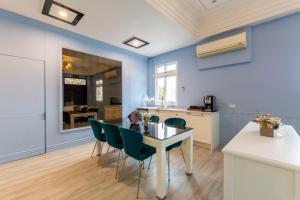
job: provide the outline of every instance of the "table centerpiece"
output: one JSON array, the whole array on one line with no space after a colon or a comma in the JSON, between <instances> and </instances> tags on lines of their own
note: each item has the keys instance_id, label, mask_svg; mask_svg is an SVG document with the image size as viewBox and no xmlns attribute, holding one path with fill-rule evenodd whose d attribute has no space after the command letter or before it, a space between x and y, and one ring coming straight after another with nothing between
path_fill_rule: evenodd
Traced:
<instances>
[{"instance_id":1,"label":"table centerpiece","mask_svg":"<svg viewBox=\"0 0 300 200\"><path fill-rule=\"evenodd\" d=\"M263 113L255 117L255 118L253 121L257 122L260 126L260 135L263 136L270 137L274 137L274 130L278 129L281 123L281 119L278 117L270 115L272 114L267 113Z\"/></svg>"}]
</instances>

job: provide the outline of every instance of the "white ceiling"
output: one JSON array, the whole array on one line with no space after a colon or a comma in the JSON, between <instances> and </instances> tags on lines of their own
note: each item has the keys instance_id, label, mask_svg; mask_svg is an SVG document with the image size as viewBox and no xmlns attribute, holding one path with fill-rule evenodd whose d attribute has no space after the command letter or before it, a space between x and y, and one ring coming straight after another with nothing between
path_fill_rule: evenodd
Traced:
<instances>
[{"instance_id":1,"label":"white ceiling","mask_svg":"<svg viewBox=\"0 0 300 200\"><path fill-rule=\"evenodd\" d=\"M102 41L112 44L116 46L130 50L149 57L153 56L185 46L195 43L197 41L190 33L175 22L162 15L149 4L142 0L56 0L56 1L81 12L85 14L81 21L75 27L71 25L64 23L41 14L44 2L44 0L0 0L0 7L7 10L47 23ZM121 43L133 36L136 36L151 43L149 45L137 50Z\"/></svg>"},{"instance_id":2,"label":"white ceiling","mask_svg":"<svg viewBox=\"0 0 300 200\"><path fill-rule=\"evenodd\" d=\"M193 44L204 38L233 29L240 27L259 23L296 12L300 11L300 0L55 0L61 3L85 14L82 20L75 27L71 25L61 22L41 14L44 0L0 0L0 7L7 10L65 29L130 50L143 55L151 57L157 55L186 46ZM121 43L132 36L136 36L151 43L151 44L140 49L136 49L127 46Z\"/></svg>"}]
</instances>

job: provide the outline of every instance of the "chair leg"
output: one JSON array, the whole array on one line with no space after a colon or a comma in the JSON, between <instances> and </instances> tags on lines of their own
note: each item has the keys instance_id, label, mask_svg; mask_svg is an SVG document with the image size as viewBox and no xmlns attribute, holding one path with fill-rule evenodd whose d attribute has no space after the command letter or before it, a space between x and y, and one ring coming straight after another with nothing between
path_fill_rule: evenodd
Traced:
<instances>
[{"instance_id":1,"label":"chair leg","mask_svg":"<svg viewBox=\"0 0 300 200\"><path fill-rule=\"evenodd\" d=\"M142 169L144 169L144 161L142 161Z\"/></svg>"},{"instance_id":2,"label":"chair leg","mask_svg":"<svg viewBox=\"0 0 300 200\"><path fill-rule=\"evenodd\" d=\"M104 142L101 143L100 141L100 148L99 155L99 159L101 157L104 144Z\"/></svg>"},{"instance_id":3,"label":"chair leg","mask_svg":"<svg viewBox=\"0 0 300 200\"><path fill-rule=\"evenodd\" d=\"M92 158L97 144L97 141L96 141L92 152L91 157Z\"/></svg>"},{"instance_id":4,"label":"chair leg","mask_svg":"<svg viewBox=\"0 0 300 200\"><path fill-rule=\"evenodd\" d=\"M167 156L168 168L168 182L170 182L170 154L168 150Z\"/></svg>"},{"instance_id":5,"label":"chair leg","mask_svg":"<svg viewBox=\"0 0 300 200\"><path fill-rule=\"evenodd\" d=\"M148 166L148 171L150 169L151 161L152 161L152 157L151 155L150 160Z\"/></svg>"},{"instance_id":6,"label":"chair leg","mask_svg":"<svg viewBox=\"0 0 300 200\"><path fill-rule=\"evenodd\" d=\"M139 161L139 175L138 184L137 197L138 200L139 196L139 192L140 184L140 180L142 172L142 163L143 162Z\"/></svg>"},{"instance_id":7,"label":"chair leg","mask_svg":"<svg viewBox=\"0 0 300 200\"><path fill-rule=\"evenodd\" d=\"M180 148L184 162L186 165L186 163L183 151L181 145Z\"/></svg>"},{"instance_id":8,"label":"chair leg","mask_svg":"<svg viewBox=\"0 0 300 200\"><path fill-rule=\"evenodd\" d=\"M105 160L106 162L106 158L107 159L110 147L109 145L106 153Z\"/></svg>"},{"instance_id":9,"label":"chair leg","mask_svg":"<svg viewBox=\"0 0 300 200\"><path fill-rule=\"evenodd\" d=\"M100 156L101 155L101 151L100 150L102 148L102 144L99 140L98 145L100 145L100 149L99 150L97 155Z\"/></svg>"},{"instance_id":10,"label":"chair leg","mask_svg":"<svg viewBox=\"0 0 300 200\"><path fill-rule=\"evenodd\" d=\"M128 157L126 155L124 161L122 168L123 171L123 167L124 168Z\"/></svg>"},{"instance_id":11,"label":"chair leg","mask_svg":"<svg viewBox=\"0 0 300 200\"><path fill-rule=\"evenodd\" d=\"M121 150L120 150L118 155L118 159L117 163L116 172L115 179L119 178L118 177L118 173L119 163L121 152Z\"/></svg>"}]
</instances>

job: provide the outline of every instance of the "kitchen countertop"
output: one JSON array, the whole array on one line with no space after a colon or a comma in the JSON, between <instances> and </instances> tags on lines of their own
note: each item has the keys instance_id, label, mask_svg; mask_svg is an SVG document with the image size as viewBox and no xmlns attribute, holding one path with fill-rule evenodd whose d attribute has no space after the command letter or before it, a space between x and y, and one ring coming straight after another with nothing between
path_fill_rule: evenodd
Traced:
<instances>
[{"instance_id":1,"label":"kitchen countertop","mask_svg":"<svg viewBox=\"0 0 300 200\"><path fill-rule=\"evenodd\" d=\"M219 112L208 112L197 110L192 110L181 108L170 108L154 107L139 107L136 109L141 110L150 110L165 111L181 112L199 113L201 113L214 114Z\"/></svg>"}]
</instances>

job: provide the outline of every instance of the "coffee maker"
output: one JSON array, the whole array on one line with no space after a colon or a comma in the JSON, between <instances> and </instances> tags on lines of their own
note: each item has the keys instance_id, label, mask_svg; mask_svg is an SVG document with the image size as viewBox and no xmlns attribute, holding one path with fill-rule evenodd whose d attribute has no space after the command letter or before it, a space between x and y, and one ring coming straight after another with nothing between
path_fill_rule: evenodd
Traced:
<instances>
[{"instance_id":1,"label":"coffee maker","mask_svg":"<svg viewBox=\"0 0 300 200\"><path fill-rule=\"evenodd\" d=\"M216 110L216 100L215 96L209 95L210 96L205 96L204 99L204 111L207 112L215 112Z\"/></svg>"}]
</instances>

